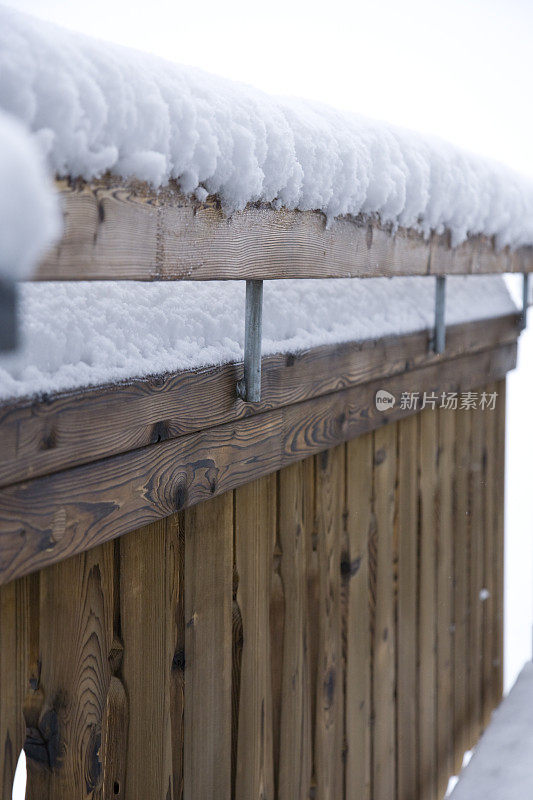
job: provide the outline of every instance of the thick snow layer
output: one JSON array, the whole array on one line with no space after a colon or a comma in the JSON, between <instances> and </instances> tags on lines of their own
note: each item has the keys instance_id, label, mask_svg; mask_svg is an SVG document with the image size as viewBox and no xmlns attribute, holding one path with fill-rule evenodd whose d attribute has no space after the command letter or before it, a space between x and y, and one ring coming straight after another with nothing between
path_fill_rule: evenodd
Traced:
<instances>
[{"instance_id":1,"label":"thick snow layer","mask_svg":"<svg viewBox=\"0 0 533 800\"><path fill-rule=\"evenodd\" d=\"M509 695L495 712L489 726L480 741L470 761L462 773L451 795L451 800L532 800L533 791L533 663L529 662L524 667Z\"/></svg>"},{"instance_id":2,"label":"thick snow layer","mask_svg":"<svg viewBox=\"0 0 533 800\"><path fill-rule=\"evenodd\" d=\"M6 8L0 8L0 106L21 119L42 140L52 168L62 175L96 177L108 170L123 176L135 176L158 186L175 177L184 191L205 198L206 192L219 194L227 210L242 209L248 201L262 200L291 208L323 210L329 219L339 215L379 215L383 222L414 227L424 232L450 230L454 244L477 232L496 237L498 245L533 243L533 184L500 165L460 151L446 143L306 101L269 96L254 89L136 51L90 39Z\"/></svg>"},{"instance_id":3,"label":"thick snow layer","mask_svg":"<svg viewBox=\"0 0 533 800\"><path fill-rule=\"evenodd\" d=\"M245 282L172 283L96 282L90 283L23 284L20 288L23 348L18 354L0 358L0 397L4 399L69 389L153 374L243 360ZM331 280L295 280L264 282L263 354L301 350L322 344L365 339L431 328L433 324L435 283L434 278L415 278ZM501 277L450 277L447 282L447 324L513 313L516 308Z\"/></svg>"},{"instance_id":4,"label":"thick snow layer","mask_svg":"<svg viewBox=\"0 0 533 800\"><path fill-rule=\"evenodd\" d=\"M57 198L46 173L39 147L18 120L0 110L0 277L21 278L26 276L47 247L59 233L60 219ZM0 66L0 87L3 80Z\"/></svg>"}]
</instances>

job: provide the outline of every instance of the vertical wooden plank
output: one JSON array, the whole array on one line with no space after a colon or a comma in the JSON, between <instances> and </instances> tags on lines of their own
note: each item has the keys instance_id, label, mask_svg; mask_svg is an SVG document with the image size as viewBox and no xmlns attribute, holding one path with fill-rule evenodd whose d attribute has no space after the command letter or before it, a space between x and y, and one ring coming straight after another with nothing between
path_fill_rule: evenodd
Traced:
<instances>
[{"instance_id":1,"label":"vertical wooden plank","mask_svg":"<svg viewBox=\"0 0 533 800\"><path fill-rule=\"evenodd\" d=\"M503 629L504 615L503 611L504 593L504 507L505 500L504 493L505 471L505 421L506 399L506 383L505 379L497 383L496 390L498 394L495 411L495 469L493 533L494 539L494 602L493 667L493 706L497 706L501 700L503 692Z\"/></svg>"},{"instance_id":2,"label":"vertical wooden plank","mask_svg":"<svg viewBox=\"0 0 533 800\"><path fill-rule=\"evenodd\" d=\"M482 613L480 593L483 587L483 529L484 525L482 493L484 424L485 412L479 406L470 411L471 417L471 447L469 493L470 519L470 554L469 587L470 598L469 603L468 648L468 712L469 716L468 727L468 747L474 747L481 733L481 697Z\"/></svg>"},{"instance_id":3,"label":"vertical wooden plank","mask_svg":"<svg viewBox=\"0 0 533 800\"><path fill-rule=\"evenodd\" d=\"M180 583L179 566L179 534L176 517L154 523L122 538L120 542L120 604L124 649L123 670L124 682L130 705L130 719L127 754L126 797L173 798L175 790L171 711L172 681L183 659L176 647L179 621L176 617L176 597ZM180 742L174 745L179 750Z\"/></svg>"},{"instance_id":4,"label":"vertical wooden plank","mask_svg":"<svg viewBox=\"0 0 533 800\"><path fill-rule=\"evenodd\" d=\"M412 800L418 796L418 743L417 728L418 690L417 681L418 609L417 605L418 587L418 418L414 415L398 423L398 487L397 494L398 516L398 603L397 626L397 703L398 709L397 728L398 750L398 800Z\"/></svg>"},{"instance_id":5,"label":"vertical wooden plank","mask_svg":"<svg viewBox=\"0 0 533 800\"><path fill-rule=\"evenodd\" d=\"M239 800L249 800L274 797L272 734L272 686L270 666L270 626L269 622L272 549L276 523L275 484L276 476L270 475L238 488L235 492L235 562L238 578L237 601L242 619L243 643L240 683L235 797Z\"/></svg>"},{"instance_id":6,"label":"vertical wooden plank","mask_svg":"<svg viewBox=\"0 0 533 800\"><path fill-rule=\"evenodd\" d=\"M312 459L307 459L280 470L278 488L279 529L278 535L281 552L280 576L284 588L285 620L283 639L282 694L280 714L280 733L278 795L279 800L307 800L310 793L312 765L311 728L311 696L307 602L307 568L313 521L313 480Z\"/></svg>"},{"instance_id":7,"label":"vertical wooden plank","mask_svg":"<svg viewBox=\"0 0 533 800\"><path fill-rule=\"evenodd\" d=\"M317 695L319 652L320 616L320 597L318 529L316 485L317 480L316 475L317 470L316 457L309 458L311 466L311 474L313 481L313 493L312 502L313 520L308 539L307 581L308 591L309 670L311 690L311 715L312 767L310 797L317 797L317 778L316 755Z\"/></svg>"},{"instance_id":8,"label":"vertical wooden plank","mask_svg":"<svg viewBox=\"0 0 533 800\"><path fill-rule=\"evenodd\" d=\"M274 769L274 792L277 793L279 781L279 768L281 756L281 739L280 734L282 706L283 678L283 662L284 656L282 644L285 638L286 611L285 606L285 592L286 588L281 574L281 562L283 553L279 537L278 524L279 512L278 508L276 523L270 530L271 546L270 614L270 663L272 706L272 745ZM273 492L272 505L275 506L277 499L277 487L274 495L274 483L272 487ZM279 481L276 475L276 488Z\"/></svg>"},{"instance_id":9,"label":"vertical wooden plank","mask_svg":"<svg viewBox=\"0 0 533 800\"><path fill-rule=\"evenodd\" d=\"M444 797L449 778L453 773L453 650L452 646L453 580L453 487L455 460L455 410L438 409L438 499L437 582L437 742L437 797Z\"/></svg>"},{"instance_id":10,"label":"vertical wooden plank","mask_svg":"<svg viewBox=\"0 0 533 800\"><path fill-rule=\"evenodd\" d=\"M346 635L346 672L345 733L347 749L345 798L370 799L370 736L371 712L370 637L368 539L371 526L372 506L373 442L372 433L346 443L346 522L348 538L348 563L344 571L348 580Z\"/></svg>"},{"instance_id":11,"label":"vertical wooden plank","mask_svg":"<svg viewBox=\"0 0 533 800\"><path fill-rule=\"evenodd\" d=\"M29 796L43 800L47 796L59 800L97 795L102 789L101 737L111 673L109 657L112 652L114 635L114 587L115 575L112 542L42 570L40 578L40 650L42 663L40 683L44 704L37 726L32 732L31 746L27 750ZM48 769L46 795L42 776L43 768Z\"/></svg>"},{"instance_id":12,"label":"vertical wooden plank","mask_svg":"<svg viewBox=\"0 0 533 800\"><path fill-rule=\"evenodd\" d=\"M340 445L316 456L316 494L318 577L318 636L315 743L316 800L336 800L341 797L343 786L342 758L343 736L343 686L342 663L340 586L340 569L342 518L344 494L344 446Z\"/></svg>"},{"instance_id":13,"label":"vertical wooden plank","mask_svg":"<svg viewBox=\"0 0 533 800\"><path fill-rule=\"evenodd\" d=\"M483 537L483 587L482 610L482 672L481 723L483 729L489 724L493 710L492 681L492 671L494 624L495 595L494 577L495 543L493 534L495 517L496 463L496 427L497 415L494 410L486 409L485 414L485 435L483 451L483 499L484 516ZM483 389L488 395L497 391L496 384L489 384Z\"/></svg>"},{"instance_id":14,"label":"vertical wooden plank","mask_svg":"<svg viewBox=\"0 0 533 800\"><path fill-rule=\"evenodd\" d=\"M37 574L22 578L0 587L0 788L2 797L11 798L12 785L18 759L25 740L26 727L23 713L26 697L37 687L38 675L39 575Z\"/></svg>"},{"instance_id":15,"label":"vertical wooden plank","mask_svg":"<svg viewBox=\"0 0 533 800\"><path fill-rule=\"evenodd\" d=\"M233 550L233 496L230 492L199 504L185 511L185 558L184 579L185 601L185 705L184 728L184 798L202 797L229 800L231 794L232 642Z\"/></svg>"},{"instance_id":16,"label":"vertical wooden plank","mask_svg":"<svg viewBox=\"0 0 533 800\"><path fill-rule=\"evenodd\" d=\"M396 426L388 425L374 432L374 463L373 496L376 533L375 620L373 635L373 707L374 719L373 742L373 800L390 800L395 797L396 786L395 743L395 673L393 551L396 467Z\"/></svg>"},{"instance_id":17,"label":"vertical wooden plank","mask_svg":"<svg viewBox=\"0 0 533 800\"><path fill-rule=\"evenodd\" d=\"M419 413L420 509L420 587L419 610L419 750L419 784L420 796L426 800L436 800L436 615L436 547L438 523L437 492L437 412L430 407Z\"/></svg>"},{"instance_id":18,"label":"vertical wooden plank","mask_svg":"<svg viewBox=\"0 0 533 800\"><path fill-rule=\"evenodd\" d=\"M454 494L454 620L453 624L454 680L454 772L458 773L461 767L463 756L468 747L467 740L467 628L468 602L468 553L469 519L468 478L470 456L471 422L471 412L466 409L459 409L455 412L456 432L456 444Z\"/></svg>"}]
</instances>

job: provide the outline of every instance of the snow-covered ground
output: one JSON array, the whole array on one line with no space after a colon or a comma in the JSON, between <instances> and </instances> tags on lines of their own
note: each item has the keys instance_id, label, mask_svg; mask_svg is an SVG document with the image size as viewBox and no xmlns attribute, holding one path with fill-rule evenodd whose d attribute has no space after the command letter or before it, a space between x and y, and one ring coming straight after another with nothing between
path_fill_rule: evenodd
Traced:
<instances>
[{"instance_id":1,"label":"snow-covered ground","mask_svg":"<svg viewBox=\"0 0 533 800\"><path fill-rule=\"evenodd\" d=\"M533 663L529 662L524 666L513 688L494 715L490 726L482 737L471 758L463 770L459 781L450 795L451 800L530 800L533 796Z\"/></svg>"}]
</instances>

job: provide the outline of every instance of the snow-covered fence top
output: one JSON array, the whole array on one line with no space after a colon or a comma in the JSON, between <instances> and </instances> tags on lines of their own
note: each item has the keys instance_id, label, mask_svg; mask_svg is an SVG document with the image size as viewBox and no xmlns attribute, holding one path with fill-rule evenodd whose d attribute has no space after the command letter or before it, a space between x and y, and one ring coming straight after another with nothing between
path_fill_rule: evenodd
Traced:
<instances>
[{"instance_id":1,"label":"snow-covered fence top","mask_svg":"<svg viewBox=\"0 0 533 800\"><path fill-rule=\"evenodd\" d=\"M144 227L149 239L168 233L164 245L172 251L171 226L176 240L191 232L191 217L209 196L216 196L221 206L217 219L248 217L240 223L249 237L225 252L246 265L249 253L268 242L260 225L267 211L284 208L278 222L269 223L288 250L280 263L277 252L270 254L278 267L277 278L294 256L316 254L308 277L324 274L325 262L319 251L344 231L346 249L361 249L376 230L416 232L416 258L410 249L406 269L414 273L428 272L429 234L444 235L453 247L472 237L484 237L483 252L506 247L514 249L533 244L533 184L505 167L460 151L445 143L313 103L277 97L142 53L91 39L0 6L0 108L22 121L44 152L55 175L94 181L107 173L148 183L154 191L147 214L134 216ZM363 268L330 248L326 258L336 257L343 267L325 269L326 274L398 274L398 269L383 270L384 255L378 250ZM199 277L190 258L180 276L167 273L160 253L145 255L146 270L127 277ZM156 190L165 187L168 195L193 198L180 227L173 209L166 224ZM296 211L320 211L327 219L315 214L301 237L282 233L304 223ZM209 277L245 277L219 273L225 262L219 253L210 256ZM469 264L447 268L440 271L487 271L468 251ZM347 218L374 222L374 229L351 224L359 233L346 234ZM113 254L108 277L123 277L111 268L131 255ZM105 205L94 204L96 224L105 225ZM188 239L203 242L207 229L196 227ZM69 277L49 266L41 277ZM83 203L76 213L70 197L69 216L83 216ZM223 223L214 230L221 248L228 246L220 239ZM174 198L169 204L172 209L186 205ZM528 269L527 264L511 263L510 269ZM209 257L201 251L196 260L203 263ZM90 271L80 277L107 277ZM106 228L87 232L88 239ZM119 227L118 233L128 238L128 230Z\"/></svg>"}]
</instances>

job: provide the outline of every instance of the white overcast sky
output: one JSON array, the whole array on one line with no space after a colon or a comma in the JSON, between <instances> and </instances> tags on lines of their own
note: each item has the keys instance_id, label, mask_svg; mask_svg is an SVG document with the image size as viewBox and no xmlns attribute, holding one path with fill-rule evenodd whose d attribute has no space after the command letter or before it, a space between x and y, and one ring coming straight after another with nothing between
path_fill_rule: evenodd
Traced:
<instances>
[{"instance_id":1,"label":"white overcast sky","mask_svg":"<svg viewBox=\"0 0 533 800\"><path fill-rule=\"evenodd\" d=\"M223 2L208 0L54 0L2 0L7 4L95 36L153 52L180 63L192 64L275 93L304 96L418 130L436 134L466 148L504 162L533 176L531 79L533 72L533 0L356 0L349 2L334 0L295 2L288 0L243 0Z\"/></svg>"}]
</instances>

